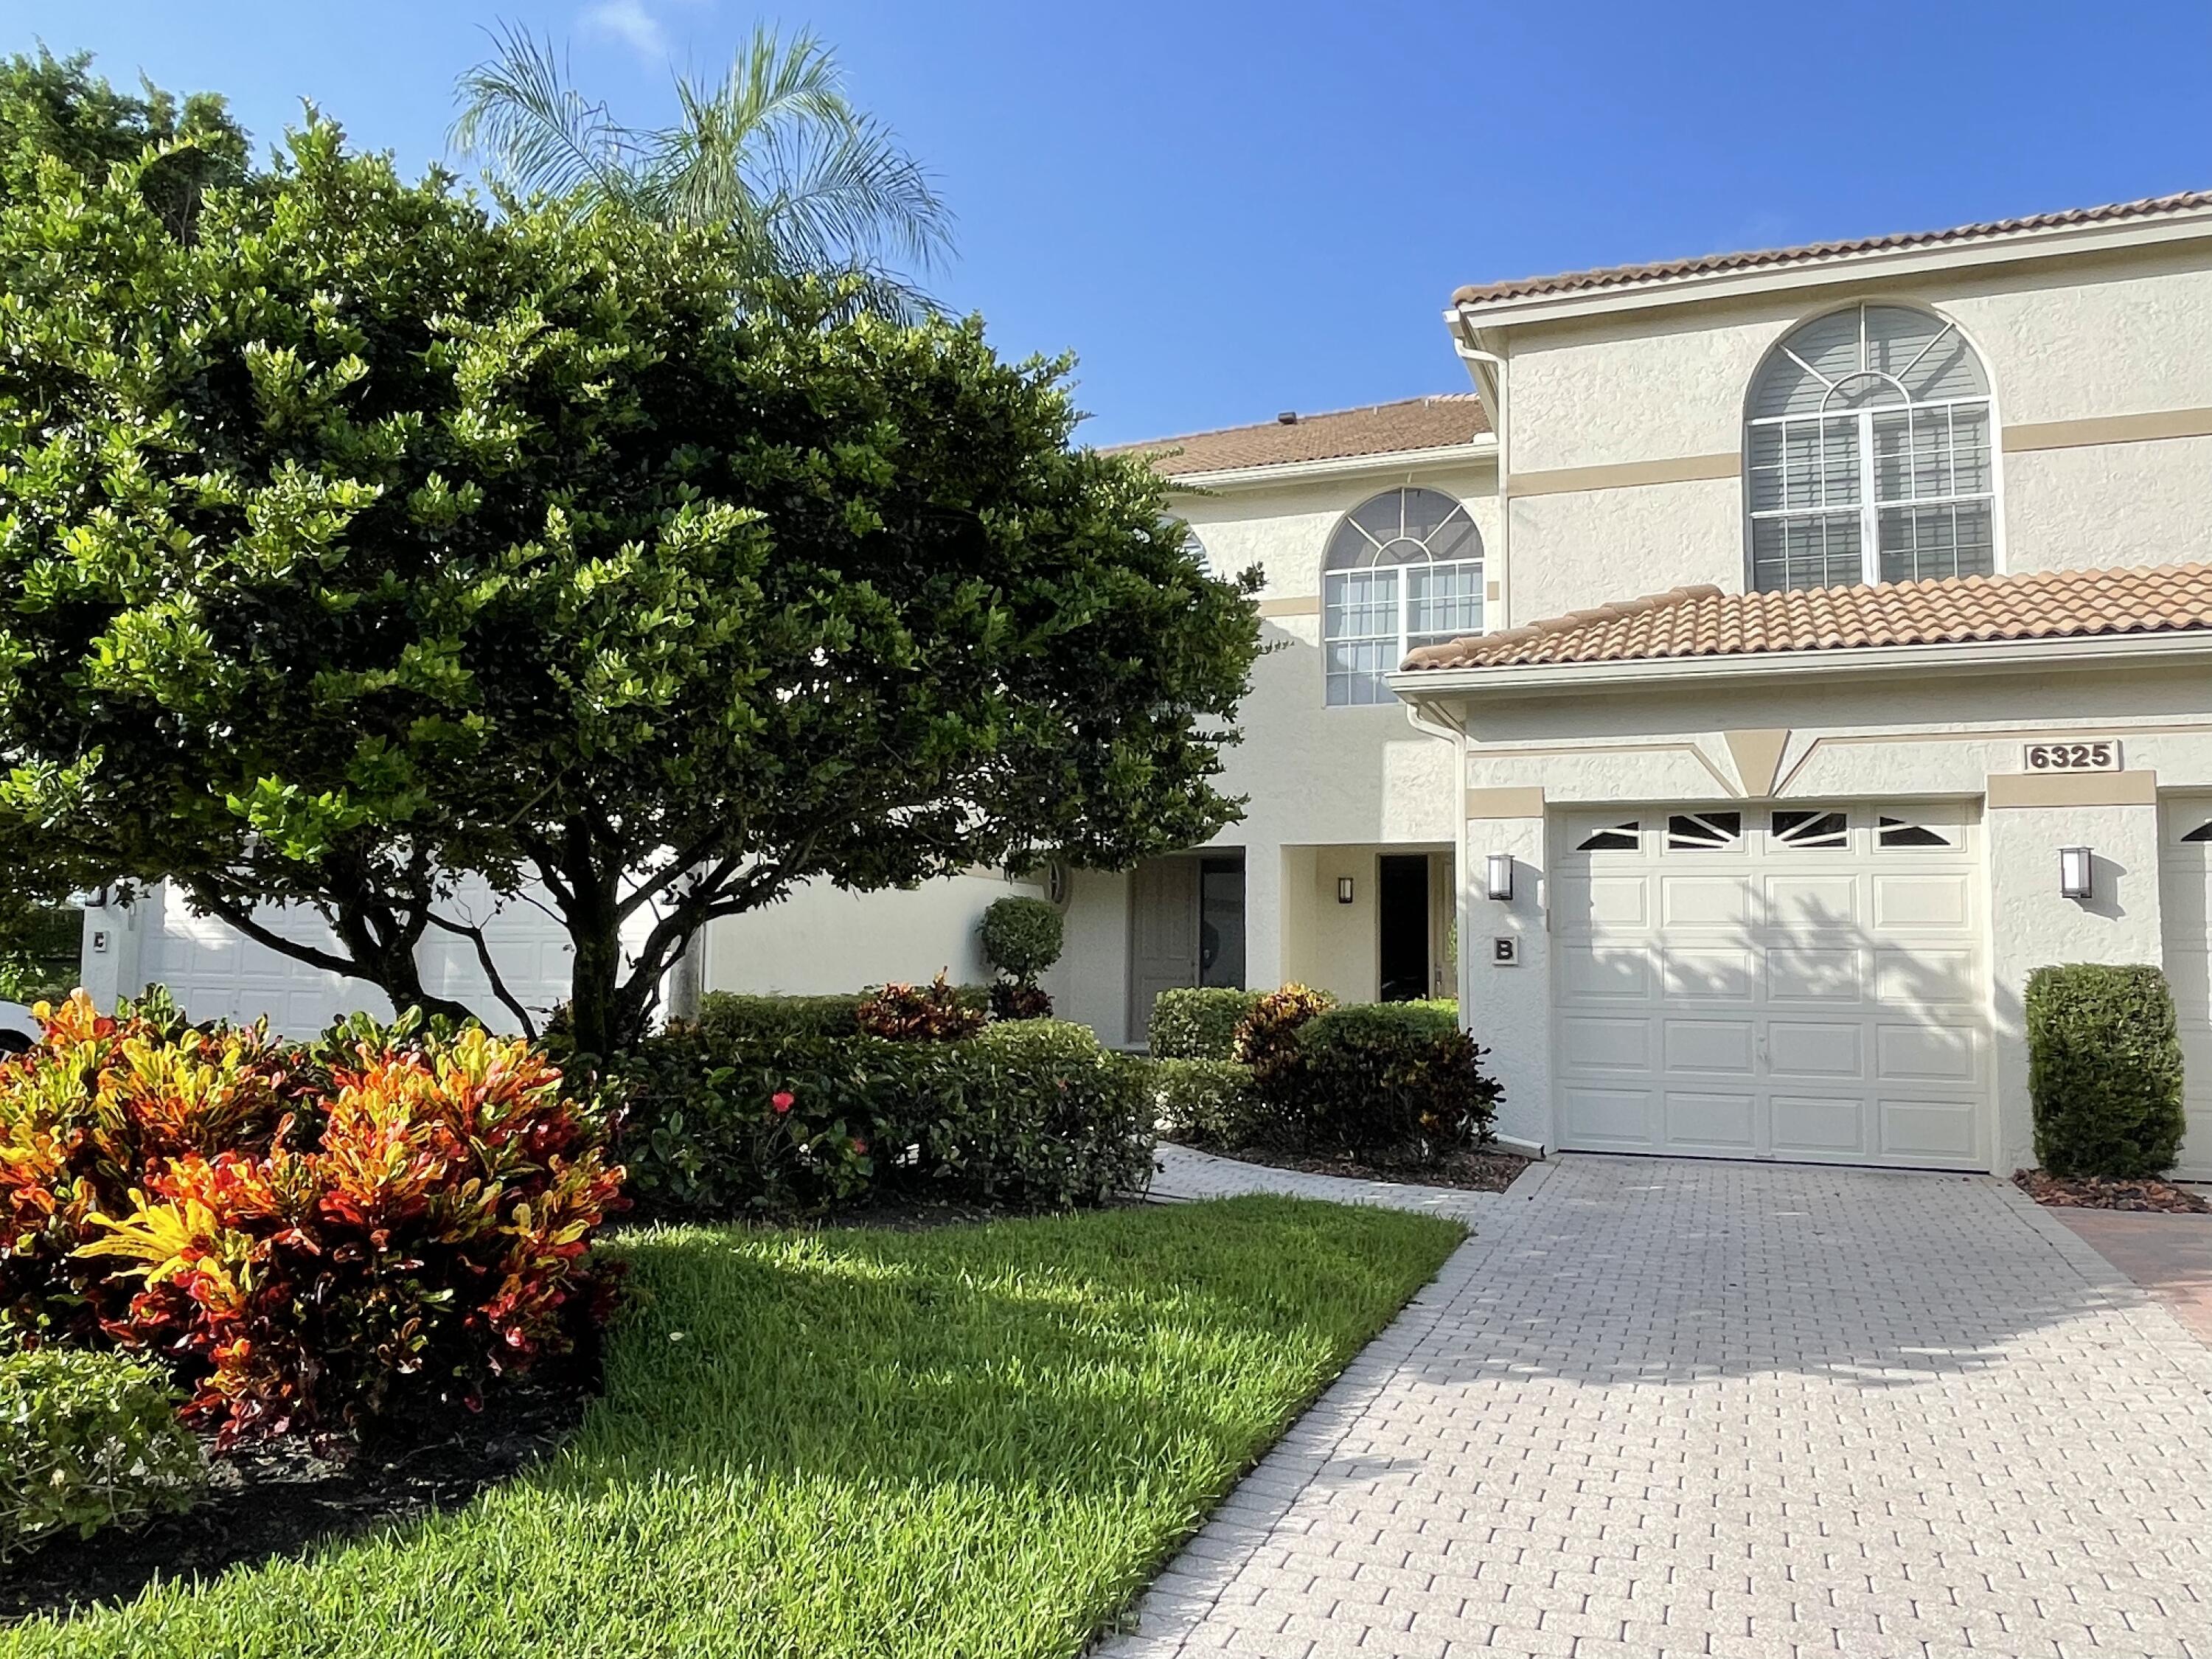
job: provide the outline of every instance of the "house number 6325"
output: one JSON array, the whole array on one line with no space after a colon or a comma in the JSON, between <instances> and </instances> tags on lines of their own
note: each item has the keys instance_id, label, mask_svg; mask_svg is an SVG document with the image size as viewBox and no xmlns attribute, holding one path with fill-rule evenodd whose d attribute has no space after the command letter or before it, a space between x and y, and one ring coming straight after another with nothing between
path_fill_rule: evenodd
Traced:
<instances>
[{"instance_id":1,"label":"house number 6325","mask_svg":"<svg viewBox=\"0 0 2212 1659\"><path fill-rule=\"evenodd\" d=\"M2118 770L2121 767L2120 745L2117 740L2095 740L2079 742L2032 743L2025 747L2025 763L2027 771Z\"/></svg>"}]
</instances>

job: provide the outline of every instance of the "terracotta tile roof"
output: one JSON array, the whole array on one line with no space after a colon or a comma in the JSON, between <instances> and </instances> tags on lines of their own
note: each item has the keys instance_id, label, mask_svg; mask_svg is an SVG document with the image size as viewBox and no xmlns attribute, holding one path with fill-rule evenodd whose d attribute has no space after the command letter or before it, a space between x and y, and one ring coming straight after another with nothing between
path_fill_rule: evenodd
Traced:
<instances>
[{"instance_id":1,"label":"terracotta tile roof","mask_svg":"<svg viewBox=\"0 0 2212 1659\"><path fill-rule=\"evenodd\" d=\"M1452 295L1455 305L1477 306L1506 300L1618 288L1714 272L1800 264L1845 255L1997 237L2017 233L2176 214L2212 205L2212 191L2194 191L1935 230L1829 241L1778 249L1729 252L1463 286Z\"/></svg>"},{"instance_id":2,"label":"terracotta tile roof","mask_svg":"<svg viewBox=\"0 0 2212 1659\"><path fill-rule=\"evenodd\" d=\"M1112 447L1108 453L1147 454L1162 474L1175 477L1220 471L1423 450L1465 443L1490 431L1486 413L1474 392L1430 396L1338 411L1299 416L1293 423L1277 421Z\"/></svg>"},{"instance_id":3,"label":"terracotta tile roof","mask_svg":"<svg viewBox=\"0 0 2212 1659\"><path fill-rule=\"evenodd\" d=\"M2152 568L2059 570L1777 592L1725 593L1712 586L1686 586L1415 650L1403 664L1407 671L1596 663L2140 634L2212 629L2212 565L2191 564Z\"/></svg>"}]
</instances>

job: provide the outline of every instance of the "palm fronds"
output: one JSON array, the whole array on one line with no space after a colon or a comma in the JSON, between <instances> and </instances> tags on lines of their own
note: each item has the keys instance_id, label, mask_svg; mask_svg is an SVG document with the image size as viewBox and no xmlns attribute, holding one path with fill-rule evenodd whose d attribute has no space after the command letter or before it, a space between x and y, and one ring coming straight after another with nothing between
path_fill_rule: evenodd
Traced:
<instances>
[{"instance_id":1,"label":"palm fronds","mask_svg":"<svg viewBox=\"0 0 2212 1659\"><path fill-rule=\"evenodd\" d=\"M557 204L575 215L628 211L671 227L716 228L730 234L765 284L790 284L811 276L848 279L857 307L905 319L935 308L917 279L939 265L951 249L951 216L925 170L884 125L851 104L830 48L809 32L785 40L760 25L718 83L678 78L678 122L664 129L631 129L576 89L551 42L511 26L493 32L494 54L461 75L450 143L458 153L478 160L492 184L517 198Z\"/></svg>"}]
</instances>

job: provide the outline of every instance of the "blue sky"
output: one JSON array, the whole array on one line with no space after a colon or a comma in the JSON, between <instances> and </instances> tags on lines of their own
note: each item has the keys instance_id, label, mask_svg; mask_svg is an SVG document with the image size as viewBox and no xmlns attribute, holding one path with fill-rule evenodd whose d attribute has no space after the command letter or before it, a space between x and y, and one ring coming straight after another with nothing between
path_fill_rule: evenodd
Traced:
<instances>
[{"instance_id":1,"label":"blue sky","mask_svg":"<svg viewBox=\"0 0 2212 1659\"><path fill-rule=\"evenodd\" d=\"M1466 386L1438 319L1457 283L1735 247L1916 228L2212 185L2212 5L2132 0L2127 3L1708 4L1243 3L961 4L822 0L769 18L815 28L836 46L853 90L932 166L959 219L960 258L935 286L954 307L981 311L1006 352L1074 350L1087 437L1105 443ZM412 169L441 155L453 75L484 52L483 26L504 18L567 40L580 81L641 123L666 113L671 64L715 72L762 13L726 0L0 0L0 45L92 48L111 78L225 91L258 139L273 138L307 97Z\"/></svg>"}]
</instances>

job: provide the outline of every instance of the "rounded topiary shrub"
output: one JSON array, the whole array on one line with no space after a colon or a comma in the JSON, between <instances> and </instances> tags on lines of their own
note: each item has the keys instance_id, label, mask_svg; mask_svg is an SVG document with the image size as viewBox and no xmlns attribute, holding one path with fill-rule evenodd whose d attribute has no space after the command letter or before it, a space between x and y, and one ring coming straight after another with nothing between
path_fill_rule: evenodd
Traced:
<instances>
[{"instance_id":1,"label":"rounded topiary shrub","mask_svg":"<svg viewBox=\"0 0 2212 1659\"><path fill-rule=\"evenodd\" d=\"M2173 1166L2184 1131L2183 1063L2172 995L2161 969L2152 965L2072 963L2038 969L2027 980L2025 1005L2036 1156L2044 1170L2055 1176L2141 1178L2160 1176Z\"/></svg>"},{"instance_id":2,"label":"rounded topiary shrub","mask_svg":"<svg viewBox=\"0 0 2212 1659\"><path fill-rule=\"evenodd\" d=\"M1017 983L1031 984L1059 959L1063 947L1064 926L1060 910L1045 900L1033 897L1012 896L998 899L986 908L981 923L981 942L986 957L992 966Z\"/></svg>"}]
</instances>

